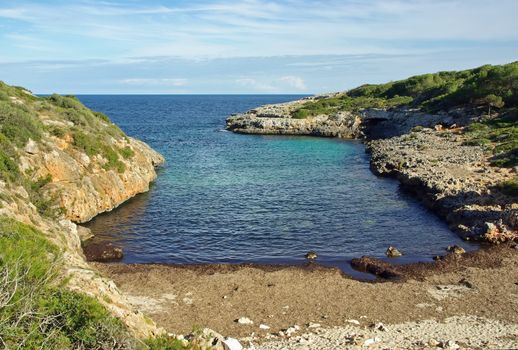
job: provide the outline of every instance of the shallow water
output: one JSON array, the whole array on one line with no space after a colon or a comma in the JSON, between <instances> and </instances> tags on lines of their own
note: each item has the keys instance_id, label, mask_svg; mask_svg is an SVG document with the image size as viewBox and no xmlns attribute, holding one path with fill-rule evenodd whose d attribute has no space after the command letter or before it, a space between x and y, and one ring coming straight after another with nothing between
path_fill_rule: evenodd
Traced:
<instances>
[{"instance_id":1,"label":"shallow water","mask_svg":"<svg viewBox=\"0 0 518 350\"><path fill-rule=\"evenodd\" d=\"M374 176L369 170L368 157L360 142L321 138L241 135L224 131L225 119L231 113L244 111L262 104L288 101L301 97L284 95L200 96L179 95L167 96L78 96L89 108L107 113L128 135L144 140L165 156L167 162L149 193L138 196L112 212L98 216L88 225L96 236L93 241L109 240L124 248L124 263L254 263L301 264L305 262L304 255L308 250L318 251L320 263L339 267L350 273L350 258L366 255L382 257L389 244L398 247L406 256L398 261L429 260L432 256L443 253L448 244L459 244L470 250L475 248L462 242L443 222L411 196L400 190L397 181Z\"/></svg>"}]
</instances>

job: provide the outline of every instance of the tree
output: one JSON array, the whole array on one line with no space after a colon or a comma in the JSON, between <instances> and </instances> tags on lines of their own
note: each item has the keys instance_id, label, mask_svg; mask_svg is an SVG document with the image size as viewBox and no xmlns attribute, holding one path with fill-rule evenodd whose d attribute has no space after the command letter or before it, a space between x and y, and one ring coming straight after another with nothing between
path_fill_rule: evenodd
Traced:
<instances>
[{"instance_id":1,"label":"tree","mask_svg":"<svg viewBox=\"0 0 518 350\"><path fill-rule=\"evenodd\" d=\"M487 104L488 106L488 116L492 115L491 114L491 107L499 108L503 108L504 104L502 97L492 94L490 94L477 101L481 104Z\"/></svg>"}]
</instances>

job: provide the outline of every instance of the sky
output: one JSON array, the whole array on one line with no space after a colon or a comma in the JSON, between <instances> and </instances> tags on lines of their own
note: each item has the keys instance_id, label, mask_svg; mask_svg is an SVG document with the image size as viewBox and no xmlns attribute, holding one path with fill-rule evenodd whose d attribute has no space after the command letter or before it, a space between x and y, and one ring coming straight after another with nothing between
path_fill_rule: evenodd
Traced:
<instances>
[{"instance_id":1,"label":"sky","mask_svg":"<svg viewBox=\"0 0 518 350\"><path fill-rule=\"evenodd\" d=\"M137 1L50 0L46 1L0 0L0 79L9 84L23 86L36 93L105 94L236 94L274 94L283 93L308 94L341 91L366 83L380 83L435 71L465 69L487 64L501 64L518 60L518 0L243 0L169 1L163 0Z\"/></svg>"}]
</instances>

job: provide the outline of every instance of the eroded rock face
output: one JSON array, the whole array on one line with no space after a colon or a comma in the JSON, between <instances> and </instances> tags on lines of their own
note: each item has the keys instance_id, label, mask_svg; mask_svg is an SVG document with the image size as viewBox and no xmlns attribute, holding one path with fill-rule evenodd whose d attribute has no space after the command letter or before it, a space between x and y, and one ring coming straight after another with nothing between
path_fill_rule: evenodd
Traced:
<instances>
[{"instance_id":1,"label":"eroded rock face","mask_svg":"<svg viewBox=\"0 0 518 350\"><path fill-rule=\"evenodd\" d=\"M257 134L299 135L319 136L324 137L357 138L361 138L360 121L359 117L347 112L339 113L329 116L324 115L299 119L292 118L285 114L264 116L263 112L249 112L250 114L239 115L232 117L227 120L227 128L232 131L240 133Z\"/></svg>"},{"instance_id":2,"label":"eroded rock face","mask_svg":"<svg viewBox=\"0 0 518 350\"><path fill-rule=\"evenodd\" d=\"M416 193L426 205L443 217L462 237L485 240L495 242L518 239L517 219L518 215L518 205L516 199L499 191L496 185L504 181L516 178L517 174L511 169L492 167L488 160L490 156L480 147L463 145L463 136L447 130L426 130L388 139L371 141L368 145L371 155L371 169L378 175L395 177L408 189Z\"/></svg>"},{"instance_id":3,"label":"eroded rock face","mask_svg":"<svg viewBox=\"0 0 518 350\"><path fill-rule=\"evenodd\" d=\"M144 143L128 137L120 147L130 147L134 154L132 158L122 160L125 164L125 171L121 173L114 169L108 170L103 169L103 159L97 156L92 157L67 147L62 149L63 145L48 142L46 146L51 149L44 153L25 155L24 160L25 166L35 170L37 177L51 176L52 182L47 187L48 193L57 197L59 204L68 219L80 223L88 221L100 213L111 210L137 194L145 192L149 189L149 185L156 177L155 167L165 162L163 157Z\"/></svg>"}]
</instances>

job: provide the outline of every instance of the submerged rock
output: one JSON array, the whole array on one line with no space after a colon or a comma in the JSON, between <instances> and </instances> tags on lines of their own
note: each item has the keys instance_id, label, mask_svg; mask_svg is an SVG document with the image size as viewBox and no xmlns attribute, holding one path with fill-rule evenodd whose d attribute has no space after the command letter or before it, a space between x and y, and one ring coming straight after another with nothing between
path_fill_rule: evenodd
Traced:
<instances>
[{"instance_id":1,"label":"submerged rock","mask_svg":"<svg viewBox=\"0 0 518 350\"><path fill-rule=\"evenodd\" d=\"M318 254L314 251L309 251L309 252L305 254L305 258L309 260L313 260L317 258L318 256Z\"/></svg>"},{"instance_id":2,"label":"submerged rock","mask_svg":"<svg viewBox=\"0 0 518 350\"><path fill-rule=\"evenodd\" d=\"M399 257L403 255L398 249L392 246L389 246L385 253L388 257Z\"/></svg>"}]
</instances>

